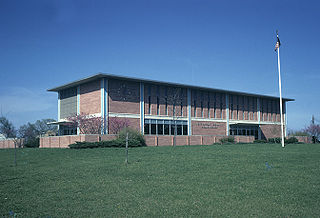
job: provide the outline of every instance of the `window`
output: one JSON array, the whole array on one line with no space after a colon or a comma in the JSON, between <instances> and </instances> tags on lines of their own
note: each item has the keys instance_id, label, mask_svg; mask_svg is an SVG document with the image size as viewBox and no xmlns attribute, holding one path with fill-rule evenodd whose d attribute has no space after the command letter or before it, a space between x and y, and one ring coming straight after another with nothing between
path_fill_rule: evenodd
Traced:
<instances>
[{"instance_id":1,"label":"window","mask_svg":"<svg viewBox=\"0 0 320 218\"><path fill-rule=\"evenodd\" d=\"M243 95L242 98L242 119L245 120L245 99L244 101L245 97Z\"/></svg>"},{"instance_id":2,"label":"window","mask_svg":"<svg viewBox=\"0 0 320 218\"><path fill-rule=\"evenodd\" d=\"M145 119L144 130L144 134L147 135L174 135L175 133L175 128L176 130L176 134L179 135L187 135L188 133L188 128L187 121L175 120L163 120L149 119Z\"/></svg>"},{"instance_id":3,"label":"window","mask_svg":"<svg viewBox=\"0 0 320 218\"><path fill-rule=\"evenodd\" d=\"M168 102L166 97L165 100L165 115L168 115Z\"/></svg>"},{"instance_id":4,"label":"window","mask_svg":"<svg viewBox=\"0 0 320 218\"><path fill-rule=\"evenodd\" d=\"M184 115L183 110L183 91L181 88L180 99L180 115L183 116Z\"/></svg>"},{"instance_id":5,"label":"window","mask_svg":"<svg viewBox=\"0 0 320 218\"><path fill-rule=\"evenodd\" d=\"M151 114L151 97L149 94L148 101L149 105L148 106L148 114Z\"/></svg>"},{"instance_id":6,"label":"window","mask_svg":"<svg viewBox=\"0 0 320 218\"><path fill-rule=\"evenodd\" d=\"M188 126L189 125L185 124L183 126L183 135L188 135Z\"/></svg>"},{"instance_id":7,"label":"window","mask_svg":"<svg viewBox=\"0 0 320 218\"><path fill-rule=\"evenodd\" d=\"M223 94L220 94L220 118L223 119Z\"/></svg>"},{"instance_id":8,"label":"window","mask_svg":"<svg viewBox=\"0 0 320 218\"><path fill-rule=\"evenodd\" d=\"M230 113L231 111L230 115L230 119L233 119L233 97L234 96L230 95Z\"/></svg>"},{"instance_id":9,"label":"window","mask_svg":"<svg viewBox=\"0 0 320 218\"><path fill-rule=\"evenodd\" d=\"M260 117L261 115L261 120L264 121L263 110L264 112L263 103L263 99L261 102L261 107L260 105L261 109L261 114Z\"/></svg>"},{"instance_id":10,"label":"window","mask_svg":"<svg viewBox=\"0 0 320 218\"><path fill-rule=\"evenodd\" d=\"M168 100L167 95L168 97L167 91L167 87L165 87L165 115L168 115Z\"/></svg>"},{"instance_id":11,"label":"window","mask_svg":"<svg viewBox=\"0 0 320 218\"><path fill-rule=\"evenodd\" d=\"M160 113L159 101L159 97L157 97L157 115L161 114Z\"/></svg>"},{"instance_id":12,"label":"window","mask_svg":"<svg viewBox=\"0 0 320 218\"><path fill-rule=\"evenodd\" d=\"M213 113L213 117L216 118L216 93L214 93L214 102Z\"/></svg>"},{"instance_id":13,"label":"window","mask_svg":"<svg viewBox=\"0 0 320 218\"><path fill-rule=\"evenodd\" d=\"M251 136L255 136L255 139L259 138L258 137L258 128L260 127L253 125L231 125L230 128L230 135L238 135Z\"/></svg>"},{"instance_id":14,"label":"window","mask_svg":"<svg viewBox=\"0 0 320 218\"><path fill-rule=\"evenodd\" d=\"M144 134L146 135L150 134L149 128L150 126L150 124L144 124Z\"/></svg>"},{"instance_id":15,"label":"window","mask_svg":"<svg viewBox=\"0 0 320 218\"><path fill-rule=\"evenodd\" d=\"M239 96L237 96L237 100L236 113L236 119L239 120Z\"/></svg>"},{"instance_id":16,"label":"window","mask_svg":"<svg viewBox=\"0 0 320 218\"><path fill-rule=\"evenodd\" d=\"M203 101L201 99L201 116L202 118L204 114L203 113Z\"/></svg>"},{"instance_id":17,"label":"window","mask_svg":"<svg viewBox=\"0 0 320 218\"><path fill-rule=\"evenodd\" d=\"M251 99L253 100L252 107L252 115L254 121L255 119L255 114L256 102L256 98Z\"/></svg>"},{"instance_id":18,"label":"window","mask_svg":"<svg viewBox=\"0 0 320 218\"><path fill-rule=\"evenodd\" d=\"M157 124L158 130L158 135L163 135L163 124Z\"/></svg>"},{"instance_id":19,"label":"window","mask_svg":"<svg viewBox=\"0 0 320 218\"><path fill-rule=\"evenodd\" d=\"M196 100L194 100L194 117L196 117Z\"/></svg>"}]
</instances>

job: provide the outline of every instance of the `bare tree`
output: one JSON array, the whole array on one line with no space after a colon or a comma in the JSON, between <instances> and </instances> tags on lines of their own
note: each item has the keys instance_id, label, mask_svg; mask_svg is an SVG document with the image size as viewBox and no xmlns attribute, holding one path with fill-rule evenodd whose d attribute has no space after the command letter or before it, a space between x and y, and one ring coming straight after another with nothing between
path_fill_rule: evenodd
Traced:
<instances>
[{"instance_id":1,"label":"bare tree","mask_svg":"<svg viewBox=\"0 0 320 218\"><path fill-rule=\"evenodd\" d=\"M110 133L117 134L123 129L129 127L129 122L127 118L111 117L109 119L109 129Z\"/></svg>"},{"instance_id":2,"label":"bare tree","mask_svg":"<svg viewBox=\"0 0 320 218\"><path fill-rule=\"evenodd\" d=\"M57 126L53 125L49 125L47 124L51 122L55 122L55 120L54 119L43 119L41 120L37 120L34 124L34 126L38 134L38 135L42 135L46 134L55 135L57 134Z\"/></svg>"},{"instance_id":3,"label":"bare tree","mask_svg":"<svg viewBox=\"0 0 320 218\"><path fill-rule=\"evenodd\" d=\"M179 115L177 108L182 105L183 101L183 95L182 88L178 87L170 87L168 90L167 94L165 97L168 104L171 105L171 109L170 111L172 114L174 125L174 131L173 146L176 146L177 127L178 113Z\"/></svg>"},{"instance_id":4,"label":"bare tree","mask_svg":"<svg viewBox=\"0 0 320 218\"><path fill-rule=\"evenodd\" d=\"M0 133L4 135L6 139L7 138L15 138L16 136L16 130L12 123L6 118L7 117L2 116L0 118Z\"/></svg>"},{"instance_id":5,"label":"bare tree","mask_svg":"<svg viewBox=\"0 0 320 218\"><path fill-rule=\"evenodd\" d=\"M309 133L312 137L313 144L314 143L319 141L320 133L320 125L312 123L305 129L305 132Z\"/></svg>"},{"instance_id":6,"label":"bare tree","mask_svg":"<svg viewBox=\"0 0 320 218\"><path fill-rule=\"evenodd\" d=\"M102 121L101 117L95 117L97 116L88 115L83 113L81 114L72 116L67 118L68 122L70 123L66 124L69 126L76 127L79 129L79 133L82 134L101 134L102 125L103 121Z\"/></svg>"}]
</instances>

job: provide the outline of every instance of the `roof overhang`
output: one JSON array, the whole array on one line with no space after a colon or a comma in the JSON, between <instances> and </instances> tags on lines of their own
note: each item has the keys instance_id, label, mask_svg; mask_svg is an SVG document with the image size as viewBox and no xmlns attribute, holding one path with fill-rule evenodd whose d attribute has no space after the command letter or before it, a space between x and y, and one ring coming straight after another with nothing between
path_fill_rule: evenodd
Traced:
<instances>
[{"instance_id":1,"label":"roof overhang","mask_svg":"<svg viewBox=\"0 0 320 218\"><path fill-rule=\"evenodd\" d=\"M219 92L231 94L242 95L256 97L261 97L275 99L279 99L279 97L273 96L250 93L220 89L198 86L183 84L166 82L153 80L144 79L129 77L110 74L99 73L92 76L81 79L73 82L67 83L63 85L52 88L47 90L48 91L54 92L58 92L65 89L75 87L79 85L99 79L103 78L118 79L131 81L138 82L153 83L151 84L166 85L180 87L195 89L199 89L203 90ZM283 98L284 101L293 101L296 99L287 98Z\"/></svg>"}]
</instances>

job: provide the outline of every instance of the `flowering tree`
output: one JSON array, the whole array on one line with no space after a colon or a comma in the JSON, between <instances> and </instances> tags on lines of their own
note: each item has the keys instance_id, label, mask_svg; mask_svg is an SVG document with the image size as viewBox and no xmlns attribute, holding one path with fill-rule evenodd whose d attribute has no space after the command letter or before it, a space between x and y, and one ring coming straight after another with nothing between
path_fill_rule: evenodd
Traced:
<instances>
[{"instance_id":1,"label":"flowering tree","mask_svg":"<svg viewBox=\"0 0 320 218\"><path fill-rule=\"evenodd\" d=\"M79 128L79 133L82 134L99 134L101 133L102 121L101 117L97 117L90 115L88 115L83 113L81 114L72 116L67 118L68 122L68 124L66 125Z\"/></svg>"},{"instance_id":2,"label":"flowering tree","mask_svg":"<svg viewBox=\"0 0 320 218\"><path fill-rule=\"evenodd\" d=\"M114 134L118 134L122 129L129 127L129 122L127 118L111 117L109 119L109 127L110 133Z\"/></svg>"},{"instance_id":3,"label":"flowering tree","mask_svg":"<svg viewBox=\"0 0 320 218\"><path fill-rule=\"evenodd\" d=\"M319 141L320 133L320 125L319 125L312 123L305 129L305 132L309 133L312 137L313 143L316 143L314 142Z\"/></svg>"}]
</instances>

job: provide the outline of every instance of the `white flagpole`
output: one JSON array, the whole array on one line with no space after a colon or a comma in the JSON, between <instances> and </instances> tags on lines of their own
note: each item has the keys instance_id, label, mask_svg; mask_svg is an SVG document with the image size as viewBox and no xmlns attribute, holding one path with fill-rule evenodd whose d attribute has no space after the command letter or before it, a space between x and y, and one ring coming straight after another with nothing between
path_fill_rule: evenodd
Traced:
<instances>
[{"instance_id":1,"label":"white flagpole","mask_svg":"<svg viewBox=\"0 0 320 218\"><path fill-rule=\"evenodd\" d=\"M284 131L283 133L284 129L283 122L282 101L281 83L280 64L280 44L277 49L278 57L278 63L279 79L279 85L280 101L280 113L281 125L281 129L282 143L282 147L285 147L284 142ZM278 35L277 33L277 37L278 39Z\"/></svg>"}]
</instances>

